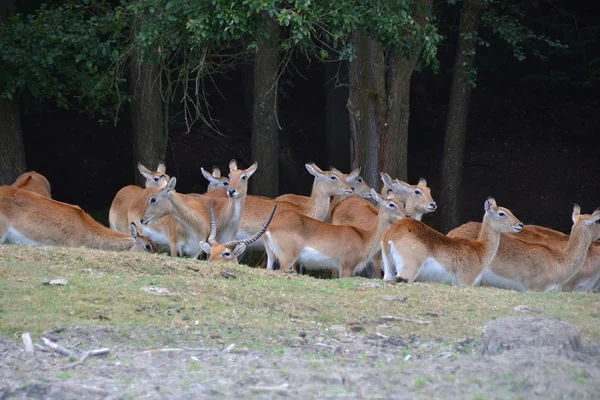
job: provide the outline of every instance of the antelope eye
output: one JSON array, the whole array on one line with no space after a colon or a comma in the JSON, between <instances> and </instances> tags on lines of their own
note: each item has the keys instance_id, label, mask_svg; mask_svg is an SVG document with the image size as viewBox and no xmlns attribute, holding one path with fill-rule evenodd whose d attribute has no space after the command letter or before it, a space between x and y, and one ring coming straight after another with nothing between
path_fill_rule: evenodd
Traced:
<instances>
[{"instance_id":1,"label":"antelope eye","mask_svg":"<svg viewBox=\"0 0 600 400\"><path fill-rule=\"evenodd\" d=\"M357 180L358 183L363 183L363 179L359 177Z\"/></svg>"},{"instance_id":2,"label":"antelope eye","mask_svg":"<svg viewBox=\"0 0 600 400\"><path fill-rule=\"evenodd\" d=\"M413 192L417 195L422 195L422 191L418 189Z\"/></svg>"},{"instance_id":3,"label":"antelope eye","mask_svg":"<svg viewBox=\"0 0 600 400\"><path fill-rule=\"evenodd\" d=\"M507 214L505 212L501 211L497 213L499 214L498 215L502 217L505 217Z\"/></svg>"},{"instance_id":4,"label":"antelope eye","mask_svg":"<svg viewBox=\"0 0 600 400\"><path fill-rule=\"evenodd\" d=\"M396 209L397 207L398 206L394 203L389 203L390 208Z\"/></svg>"},{"instance_id":5,"label":"antelope eye","mask_svg":"<svg viewBox=\"0 0 600 400\"><path fill-rule=\"evenodd\" d=\"M147 244L144 246L146 250L152 250L152 246L149 244Z\"/></svg>"},{"instance_id":6,"label":"antelope eye","mask_svg":"<svg viewBox=\"0 0 600 400\"><path fill-rule=\"evenodd\" d=\"M150 204L155 204L157 200L155 197L151 197L153 198L150 198Z\"/></svg>"},{"instance_id":7,"label":"antelope eye","mask_svg":"<svg viewBox=\"0 0 600 400\"><path fill-rule=\"evenodd\" d=\"M228 187L229 186L229 182L225 181L221 184L225 187Z\"/></svg>"},{"instance_id":8,"label":"antelope eye","mask_svg":"<svg viewBox=\"0 0 600 400\"><path fill-rule=\"evenodd\" d=\"M247 178L247 176L246 175L242 175L241 178L241 180L245 181Z\"/></svg>"},{"instance_id":9,"label":"antelope eye","mask_svg":"<svg viewBox=\"0 0 600 400\"><path fill-rule=\"evenodd\" d=\"M158 182L159 178L160 177L154 177L154 182Z\"/></svg>"},{"instance_id":10,"label":"antelope eye","mask_svg":"<svg viewBox=\"0 0 600 400\"><path fill-rule=\"evenodd\" d=\"M227 251L223 253L223 256L226 257L230 257L231 253L228 251Z\"/></svg>"},{"instance_id":11,"label":"antelope eye","mask_svg":"<svg viewBox=\"0 0 600 400\"><path fill-rule=\"evenodd\" d=\"M338 179L337 178L336 176L330 176L330 180L334 181Z\"/></svg>"}]
</instances>

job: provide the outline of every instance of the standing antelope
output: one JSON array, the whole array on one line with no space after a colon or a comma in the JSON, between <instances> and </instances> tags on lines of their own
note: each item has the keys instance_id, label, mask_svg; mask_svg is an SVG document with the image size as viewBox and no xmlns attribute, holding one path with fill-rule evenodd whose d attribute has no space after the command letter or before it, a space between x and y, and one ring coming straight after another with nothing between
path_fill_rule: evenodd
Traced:
<instances>
[{"instance_id":1,"label":"standing antelope","mask_svg":"<svg viewBox=\"0 0 600 400\"><path fill-rule=\"evenodd\" d=\"M219 168L213 167L212 174L208 172L201 167L201 171L203 175L209 182L207 189L207 193L208 192L219 189L223 189L227 190L229 187L229 178L221 176L221 172Z\"/></svg>"},{"instance_id":2,"label":"standing antelope","mask_svg":"<svg viewBox=\"0 0 600 400\"><path fill-rule=\"evenodd\" d=\"M405 215L404 209L399 201L382 199L373 188L370 193L380 208L377 227L367 230L345 225L331 225L292 211L286 211L276 216L264 236L265 246L268 257L268 269L281 269L291 271L293 266L297 262L309 268L325 268L337 270L339 277L349 277L357 270L361 270L379 249L379 242L384 231L388 229L390 225Z\"/></svg>"},{"instance_id":3,"label":"standing antelope","mask_svg":"<svg viewBox=\"0 0 600 400\"><path fill-rule=\"evenodd\" d=\"M35 171L29 171L20 175L11 186L17 188L27 190L39 194L48 198L51 198L51 187L49 181L44 176L40 174Z\"/></svg>"},{"instance_id":4,"label":"standing antelope","mask_svg":"<svg viewBox=\"0 0 600 400\"><path fill-rule=\"evenodd\" d=\"M202 250L199 243L208 237L210 229L210 222L208 217L209 200L215 201L216 221L219 242L235 239L246 200L248 180L257 169L257 162L245 170L238 169L236 161L232 160L229 165L230 170L229 185L227 192L227 198L211 197L203 195L192 195L180 194L175 191L176 179L172 177L166 187L147 197L141 221L142 225L149 225L155 220L167 216L171 216L185 228L186 238L186 252L192 254L191 258L197 258Z\"/></svg>"},{"instance_id":5,"label":"standing antelope","mask_svg":"<svg viewBox=\"0 0 600 400\"><path fill-rule=\"evenodd\" d=\"M212 202L211 200L209 203L211 230L207 241L200 241L200 246L205 253L209 256L208 261L221 261L238 263L238 258L243 254L246 249L247 245L254 243L264 233L271 221L277 209L277 205L275 205L268 219L261 228L261 229L252 236L244 239L232 240L221 244L216 241L216 224Z\"/></svg>"},{"instance_id":6,"label":"standing antelope","mask_svg":"<svg viewBox=\"0 0 600 400\"><path fill-rule=\"evenodd\" d=\"M600 208L590 215L580 213L580 206L574 205L572 216L573 224L570 236L545 228L534 226L525 226L522 232L517 236L502 233L498 252L481 278L481 284L524 291L556 291L577 289L586 291L593 289L600 275L600 261L597 253L600 249L600 245L591 242L600 238ZM474 225L470 223L460 226L447 234L452 237L472 237Z\"/></svg>"},{"instance_id":7,"label":"standing antelope","mask_svg":"<svg viewBox=\"0 0 600 400\"><path fill-rule=\"evenodd\" d=\"M152 240L140 234L134 224L129 225L129 234L114 231L100 224L83 211L80 207L56 201L29 191L3 185L0 189L0 244L28 244L36 246L46 246L85 247L116 251L136 251L155 252L155 245Z\"/></svg>"},{"instance_id":8,"label":"standing antelope","mask_svg":"<svg viewBox=\"0 0 600 400\"><path fill-rule=\"evenodd\" d=\"M523 225L508 209L497 206L495 200L491 197L486 200L484 207L485 211L481 228L477 240L462 238L452 238L442 234L416 219L406 218L396 223L384 234L381 242L384 267L384 280L391 280L394 276L398 279L412 283L415 279L442 282L447 282L459 285L473 285L488 266L496 254L499 245L501 232L520 232Z\"/></svg>"}]
</instances>

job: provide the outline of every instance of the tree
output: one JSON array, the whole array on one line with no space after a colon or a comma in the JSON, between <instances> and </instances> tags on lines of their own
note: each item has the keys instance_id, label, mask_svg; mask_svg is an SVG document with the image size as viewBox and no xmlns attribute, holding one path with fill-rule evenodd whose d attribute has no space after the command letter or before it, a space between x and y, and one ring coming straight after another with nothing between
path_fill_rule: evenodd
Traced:
<instances>
[{"instance_id":1,"label":"tree","mask_svg":"<svg viewBox=\"0 0 600 400\"><path fill-rule=\"evenodd\" d=\"M445 205L441 208L441 232L447 232L457 226L461 222L460 215L461 181L467 126L467 119L472 88L471 81L476 47L482 6L479 0L464 0L461 12L459 34L454 65L454 70L447 115L446 131L444 144L441 175L442 179L441 204Z\"/></svg>"},{"instance_id":2,"label":"tree","mask_svg":"<svg viewBox=\"0 0 600 400\"><path fill-rule=\"evenodd\" d=\"M252 127L252 142L251 146L252 158L261 168L263 173L257 174L255 179L251 182L252 193L275 198L279 194L279 168L278 164L279 154L279 134L277 94L278 82L278 72L280 63L279 52L280 47L279 40L280 31L278 22L265 14L262 21L264 32L261 42L257 43L258 47L254 60L254 93Z\"/></svg>"},{"instance_id":3,"label":"tree","mask_svg":"<svg viewBox=\"0 0 600 400\"><path fill-rule=\"evenodd\" d=\"M21 127L19 107L16 101L10 96L2 96L0 99L0 136L2 144L0 147L0 185L9 185L13 183L19 175L26 171L26 160ZM9 0L0 4L0 25L8 24L9 14L15 11L14 0Z\"/></svg>"},{"instance_id":4,"label":"tree","mask_svg":"<svg viewBox=\"0 0 600 400\"><path fill-rule=\"evenodd\" d=\"M441 38L428 18L431 12L432 0L421 0L413 2L364 2L365 12L359 25L352 35L352 43L357 58L350 63L350 91L347 105L350 115L352 169L362 165L363 176L371 186L377 185L379 172L384 171L405 181L407 173L407 155L410 90L410 79L423 49L426 63L435 59L435 47Z\"/></svg>"}]
</instances>

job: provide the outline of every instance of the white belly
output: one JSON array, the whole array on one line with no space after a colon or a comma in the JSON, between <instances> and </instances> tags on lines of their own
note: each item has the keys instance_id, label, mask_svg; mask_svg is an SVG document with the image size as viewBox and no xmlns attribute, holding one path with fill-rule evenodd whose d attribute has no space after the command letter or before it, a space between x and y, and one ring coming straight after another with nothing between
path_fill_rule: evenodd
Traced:
<instances>
[{"instance_id":1,"label":"white belly","mask_svg":"<svg viewBox=\"0 0 600 400\"><path fill-rule=\"evenodd\" d=\"M436 260L432 258L427 258L421 267L414 281L445 283L456 285L460 285L454 274L449 271L441 264Z\"/></svg>"},{"instance_id":2,"label":"white belly","mask_svg":"<svg viewBox=\"0 0 600 400\"><path fill-rule=\"evenodd\" d=\"M24 245L43 246L53 245L53 243L43 243L33 240L29 238L12 228L9 228L0 240L0 243L20 245Z\"/></svg>"},{"instance_id":3,"label":"white belly","mask_svg":"<svg viewBox=\"0 0 600 400\"><path fill-rule=\"evenodd\" d=\"M527 287L522 283L513 279L508 278L501 276L486 268L481 275L480 279L478 279L474 285L477 286L479 282L483 286L489 286L506 289L511 289L519 291L528 291Z\"/></svg>"},{"instance_id":4,"label":"white belly","mask_svg":"<svg viewBox=\"0 0 600 400\"><path fill-rule=\"evenodd\" d=\"M341 276L341 266L338 261L325 255L310 247L305 247L300 254L298 258L297 263L301 264L310 269L336 269Z\"/></svg>"}]
</instances>

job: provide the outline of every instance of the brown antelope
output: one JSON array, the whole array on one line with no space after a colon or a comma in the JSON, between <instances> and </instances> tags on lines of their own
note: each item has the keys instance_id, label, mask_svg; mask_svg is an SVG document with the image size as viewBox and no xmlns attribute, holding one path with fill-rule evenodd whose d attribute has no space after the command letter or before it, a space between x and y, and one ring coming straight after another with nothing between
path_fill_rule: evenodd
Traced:
<instances>
[{"instance_id":1,"label":"brown antelope","mask_svg":"<svg viewBox=\"0 0 600 400\"><path fill-rule=\"evenodd\" d=\"M276 216L264 236L265 246L268 257L268 269L274 270L281 269L285 271L292 271L293 265L297 262L309 268L324 268L337 270L339 277L348 277L365 266L379 249L379 243L383 232L387 230L390 225L405 215L404 209L399 201L382 199L373 188L370 193L380 208L377 226L369 230L362 229L346 225L331 225L311 218L293 211L286 211Z\"/></svg>"},{"instance_id":2,"label":"brown antelope","mask_svg":"<svg viewBox=\"0 0 600 400\"><path fill-rule=\"evenodd\" d=\"M257 240L265 231L270 223L277 208L277 205L275 205L268 219L261 228L261 229L252 236L244 239L232 240L221 244L216 241L216 223L213 210L212 201L209 201L209 206L211 230L207 241L200 241L200 246L205 253L209 256L208 261L220 261L238 263L238 258L243 254L246 249L247 245L251 244Z\"/></svg>"},{"instance_id":3,"label":"brown antelope","mask_svg":"<svg viewBox=\"0 0 600 400\"><path fill-rule=\"evenodd\" d=\"M517 232L521 231L523 225L508 209L497 206L494 198L488 198L484 205L485 212L480 232L476 240L461 238L452 238L442 234L418 220L411 218L406 218L393 225L383 236L381 243L384 266L384 280L390 280L396 275L396 279L412 283L415 279L450 283L470 286L475 284L496 254L500 240L500 233L512 231Z\"/></svg>"},{"instance_id":4,"label":"brown antelope","mask_svg":"<svg viewBox=\"0 0 600 400\"><path fill-rule=\"evenodd\" d=\"M119 190L112 201L109 213L109 224L110 228L119 232L128 232L130 222L127 217L128 211L130 206L141 193L143 189L136 185L127 185ZM150 171L138 161L138 170L146 178L145 187L148 188L152 187L159 188L165 187L170 177L166 173L166 166L162 163L159 164L156 172Z\"/></svg>"},{"instance_id":5,"label":"brown antelope","mask_svg":"<svg viewBox=\"0 0 600 400\"><path fill-rule=\"evenodd\" d=\"M20 175L11 186L17 188L31 191L38 194L51 199L51 187L49 182L46 177L42 175L35 171L29 171Z\"/></svg>"},{"instance_id":6,"label":"brown antelope","mask_svg":"<svg viewBox=\"0 0 600 400\"><path fill-rule=\"evenodd\" d=\"M257 162L246 169L238 169L236 161L232 160L229 166L230 170L229 187L227 191L227 198L180 194L175 191L176 179L172 177L166 187L147 197L141 222L145 226L151 225L154 221L167 216L171 216L185 228L186 238L186 252L192 254L191 258L196 258L201 254L200 242L207 239L210 229L210 222L208 217L209 200L213 200L215 205L216 219L218 234L217 240L221 242L235 239L246 200L248 180L257 169Z\"/></svg>"},{"instance_id":7,"label":"brown antelope","mask_svg":"<svg viewBox=\"0 0 600 400\"><path fill-rule=\"evenodd\" d=\"M53 200L29 191L3 185L0 189L0 244L28 244L36 246L45 246L86 247L105 250L120 251L134 251L155 252L155 245L152 240L140 234L134 224L130 225L128 234L117 232L102 225L96 221L79 207Z\"/></svg>"},{"instance_id":8,"label":"brown antelope","mask_svg":"<svg viewBox=\"0 0 600 400\"><path fill-rule=\"evenodd\" d=\"M219 168L213 167L212 174L208 172L201 167L201 171L203 175L209 182L207 189L207 193L208 192L219 189L223 189L227 190L229 187L229 178L221 176L221 172Z\"/></svg>"},{"instance_id":9,"label":"brown antelope","mask_svg":"<svg viewBox=\"0 0 600 400\"><path fill-rule=\"evenodd\" d=\"M322 221L326 218L329 211L330 201L331 197L339 195L348 195L353 193L354 189L351 185L346 182L344 175L334 171L323 171L314 164L310 163L306 165L307 170L315 177L311 194L310 202L306 204L296 204L285 201L279 201L259 196L247 196L243 214L240 222L236 238L239 239L250 236L260 228L269 215L274 205L277 204L278 208L274 218L277 219L279 214L286 210L292 210L304 215L310 216L315 219ZM264 250L264 236L247 247L253 250ZM224 196L224 192L220 190L216 190L206 194L216 198Z\"/></svg>"},{"instance_id":10,"label":"brown antelope","mask_svg":"<svg viewBox=\"0 0 600 400\"><path fill-rule=\"evenodd\" d=\"M481 278L480 284L524 291L568 291L575 290L584 291L593 290L600 277L600 243L591 243L600 238L600 208L590 215L581 215L579 206L575 204L572 215L573 223L570 236L550 229L536 226L525 226L522 232L517 236L502 233L498 252ZM456 228L447 234L452 237L472 237L475 226L472 222Z\"/></svg>"}]
</instances>

